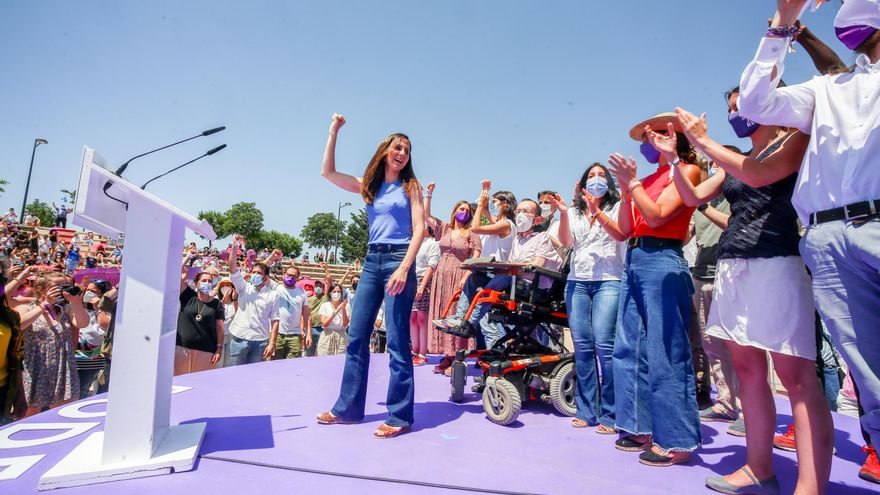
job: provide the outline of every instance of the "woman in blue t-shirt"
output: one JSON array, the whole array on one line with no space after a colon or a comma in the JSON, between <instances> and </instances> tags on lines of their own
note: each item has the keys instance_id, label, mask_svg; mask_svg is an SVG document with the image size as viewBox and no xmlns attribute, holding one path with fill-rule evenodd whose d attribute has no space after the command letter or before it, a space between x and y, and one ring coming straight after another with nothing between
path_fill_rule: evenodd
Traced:
<instances>
[{"instance_id":1,"label":"woman in blue t-shirt","mask_svg":"<svg viewBox=\"0 0 880 495\"><path fill-rule=\"evenodd\" d=\"M386 403L390 416L374 433L375 438L392 438L408 431L413 423L414 392L413 367L410 355L410 329L409 318L416 290L415 259L424 233L424 214L421 189L413 171L410 140L405 134L390 134L377 148L362 177L356 177L335 171L335 152L337 132L347 122L340 114L333 114L322 167L322 175L344 190L361 194L366 204L369 226L368 248L352 312L343 378L338 400L330 411L319 414L316 419L321 424L359 423L364 417L368 373L369 341L379 309L384 300L390 372L389 388Z\"/></svg>"}]
</instances>

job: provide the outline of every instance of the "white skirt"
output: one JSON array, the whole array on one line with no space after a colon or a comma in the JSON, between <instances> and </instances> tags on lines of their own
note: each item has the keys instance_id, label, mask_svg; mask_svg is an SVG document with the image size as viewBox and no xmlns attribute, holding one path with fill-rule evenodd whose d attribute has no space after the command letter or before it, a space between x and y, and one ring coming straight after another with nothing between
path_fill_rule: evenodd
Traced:
<instances>
[{"instance_id":1,"label":"white skirt","mask_svg":"<svg viewBox=\"0 0 880 495\"><path fill-rule=\"evenodd\" d=\"M797 256L782 257L746 259L733 258L719 259L716 266L715 287L706 330L707 335L733 341L742 346L750 346L782 354L816 360L815 308L812 295L811 282L801 257Z\"/></svg>"}]
</instances>

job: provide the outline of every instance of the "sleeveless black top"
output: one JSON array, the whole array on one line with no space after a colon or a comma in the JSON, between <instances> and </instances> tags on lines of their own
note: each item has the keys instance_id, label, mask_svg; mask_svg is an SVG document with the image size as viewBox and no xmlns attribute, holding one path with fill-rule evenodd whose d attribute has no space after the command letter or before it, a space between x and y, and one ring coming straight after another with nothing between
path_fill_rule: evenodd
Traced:
<instances>
[{"instance_id":1,"label":"sleeveless black top","mask_svg":"<svg viewBox=\"0 0 880 495\"><path fill-rule=\"evenodd\" d=\"M783 256L799 256L798 246L800 238L796 212L792 206L791 199L797 180L797 172L775 183L759 188L749 186L727 173L722 185L722 191L730 206L730 216L727 229L723 232L719 240L718 259L731 258L767 258ZM781 147L793 133L789 133L772 144L756 158L760 163Z\"/></svg>"}]
</instances>

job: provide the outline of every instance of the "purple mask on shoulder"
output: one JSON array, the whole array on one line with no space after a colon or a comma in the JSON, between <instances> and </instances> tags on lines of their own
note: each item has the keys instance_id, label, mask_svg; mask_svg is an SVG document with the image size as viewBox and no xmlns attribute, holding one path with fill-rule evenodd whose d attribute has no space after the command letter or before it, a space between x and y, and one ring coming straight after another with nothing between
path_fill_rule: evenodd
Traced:
<instances>
[{"instance_id":1,"label":"purple mask on shoulder","mask_svg":"<svg viewBox=\"0 0 880 495\"><path fill-rule=\"evenodd\" d=\"M842 28L838 27L835 28L836 35L841 42L851 50L855 50L877 31L877 29L871 26L863 25L854 25Z\"/></svg>"},{"instance_id":2,"label":"purple mask on shoulder","mask_svg":"<svg viewBox=\"0 0 880 495\"><path fill-rule=\"evenodd\" d=\"M455 218L457 221L463 224L467 223L471 218L471 215L469 211L461 211L457 213L456 212Z\"/></svg>"},{"instance_id":3,"label":"purple mask on shoulder","mask_svg":"<svg viewBox=\"0 0 880 495\"><path fill-rule=\"evenodd\" d=\"M655 148L653 146L649 141L646 141L640 145L640 151L644 157L649 163L654 164L659 163L661 153Z\"/></svg>"},{"instance_id":4,"label":"purple mask on shoulder","mask_svg":"<svg viewBox=\"0 0 880 495\"><path fill-rule=\"evenodd\" d=\"M728 116L728 120L738 138L745 138L751 136L760 126L760 124L754 122L744 117L740 116L738 112L731 112Z\"/></svg>"}]
</instances>

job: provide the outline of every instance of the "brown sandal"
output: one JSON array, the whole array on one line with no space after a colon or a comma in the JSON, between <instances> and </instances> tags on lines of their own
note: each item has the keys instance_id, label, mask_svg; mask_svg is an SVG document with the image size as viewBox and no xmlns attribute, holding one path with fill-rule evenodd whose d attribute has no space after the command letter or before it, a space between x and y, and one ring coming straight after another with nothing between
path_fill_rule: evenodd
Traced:
<instances>
[{"instance_id":1,"label":"brown sandal","mask_svg":"<svg viewBox=\"0 0 880 495\"><path fill-rule=\"evenodd\" d=\"M586 428L590 426L587 422L577 418L573 418L571 422L571 426L575 428Z\"/></svg>"},{"instance_id":2,"label":"brown sandal","mask_svg":"<svg viewBox=\"0 0 880 495\"><path fill-rule=\"evenodd\" d=\"M316 420L318 424L330 425L337 424L356 424L356 421L348 421L336 416L332 414L333 413L328 411L320 414L316 416Z\"/></svg>"},{"instance_id":3,"label":"brown sandal","mask_svg":"<svg viewBox=\"0 0 880 495\"><path fill-rule=\"evenodd\" d=\"M439 364L432 369L435 374L442 374L446 369L450 368L455 358L452 356L444 356L441 360Z\"/></svg>"},{"instance_id":4,"label":"brown sandal","mask_svg":"<svg viewBox=\"0 0 880 495\"><path fill-rule=\"evenodd\" d=\"M598 425L595 431L599 434L606 435L615 435L619 433L617 429L603 425L599 424L601 425Z\"/></svg>"},{"instance_id":5,"label":"brown sandal","mask_svg":"<svg viewBox=\"0 0 880 495\"><path fill-rule=\"evenodd\" d=\"M407 426L395 427L382 423L373 434L374 437L380 439L388 439L393 438L410 431L411 427Z\"/></svg>"}]
</instances>

